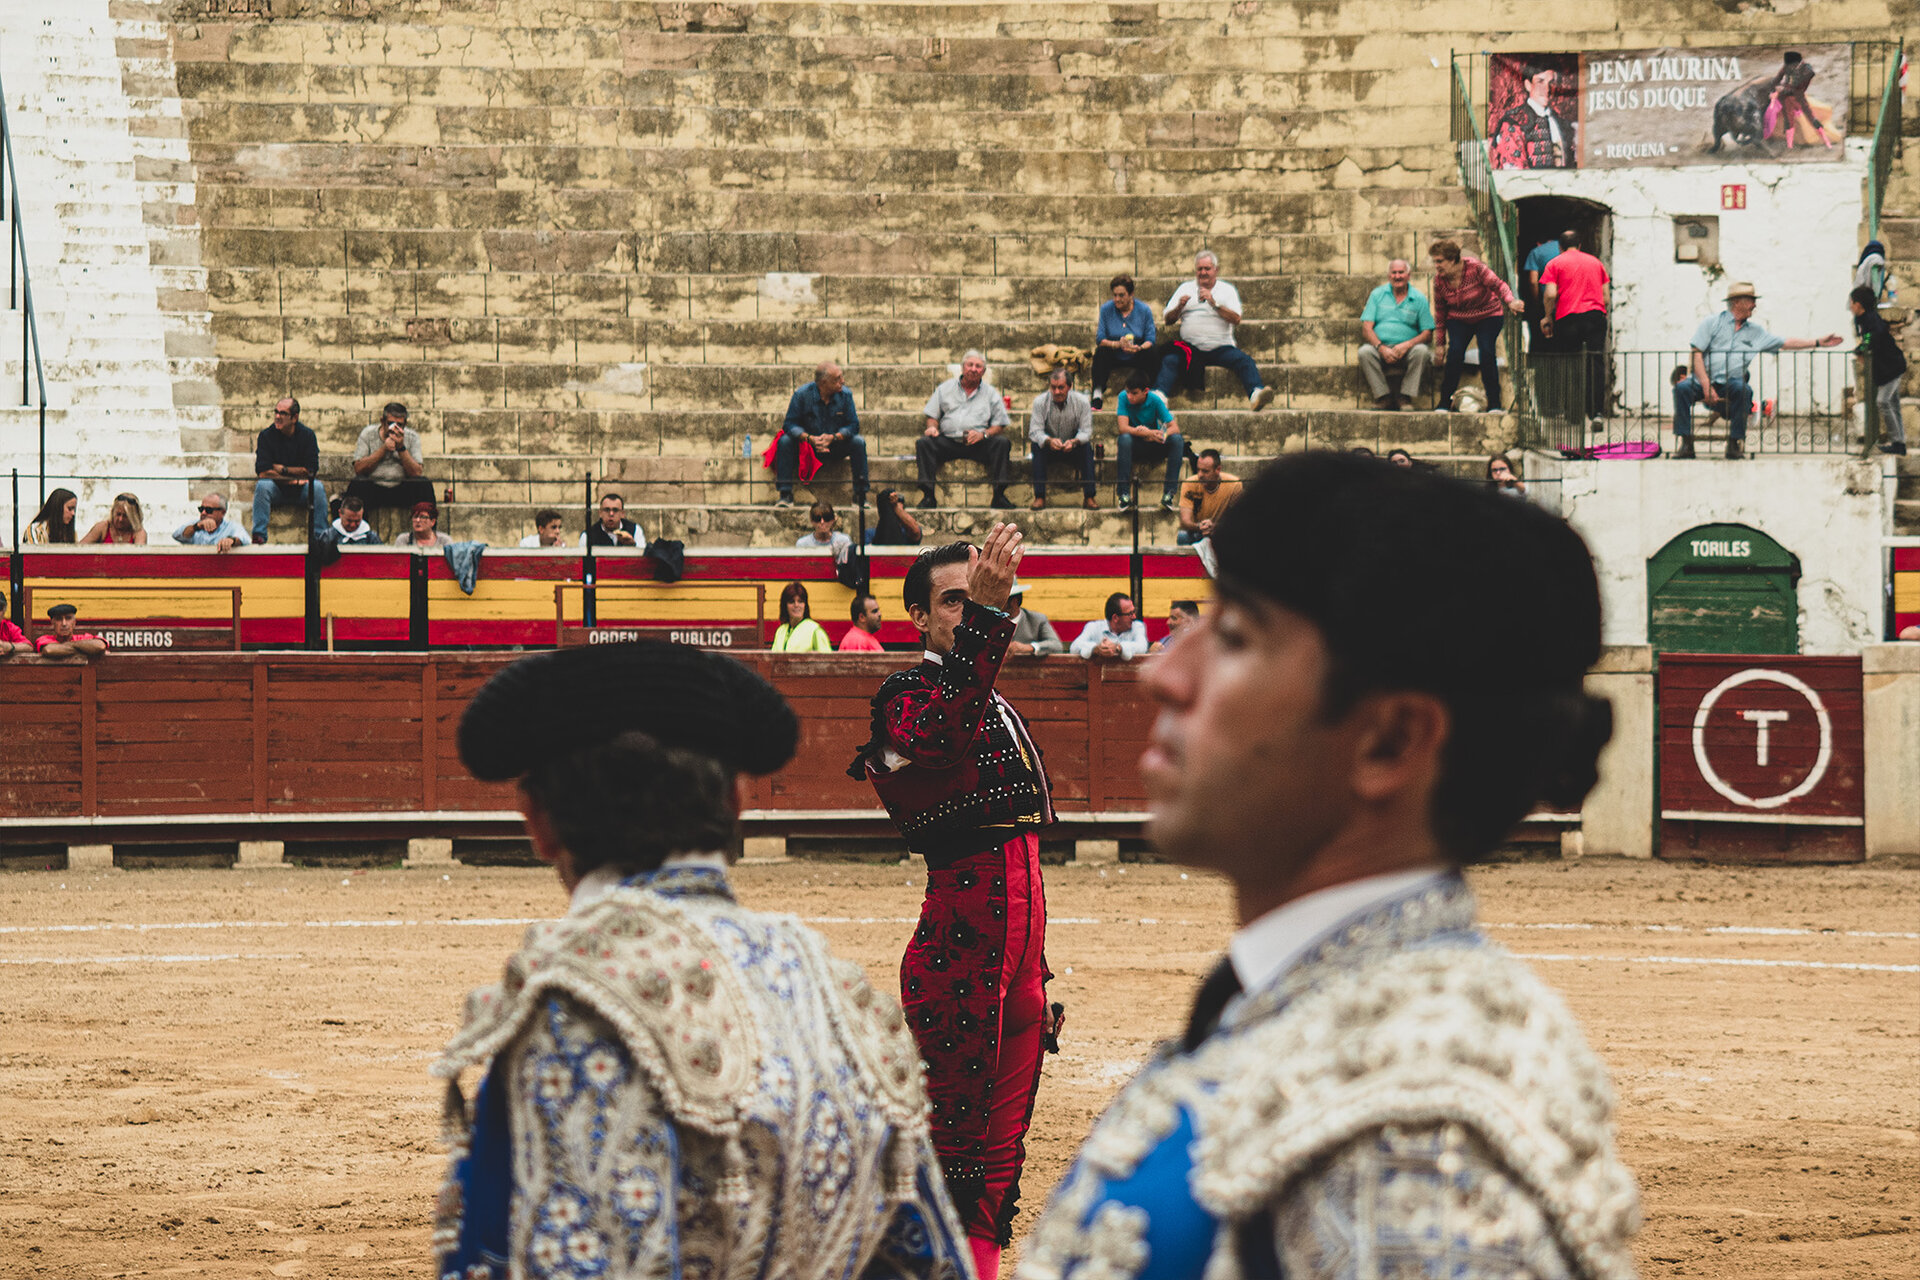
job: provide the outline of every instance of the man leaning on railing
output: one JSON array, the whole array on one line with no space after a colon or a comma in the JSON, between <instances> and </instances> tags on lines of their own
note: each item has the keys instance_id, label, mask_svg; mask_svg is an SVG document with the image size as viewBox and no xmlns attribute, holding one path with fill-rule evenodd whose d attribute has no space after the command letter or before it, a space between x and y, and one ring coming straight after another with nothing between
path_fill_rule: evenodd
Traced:
<instances>
[{"instance_id":1,"label":"man leaning on railing","mask_svg":"<svg viewBox=\"0 0 1920 1280\"><path fill-rule=\"evenodd\" d=\"M1724 457L1732 461L1744 457L1744 436L1754 397L1748 376L1752 355L1787 350L1802 350L1839 345L1843 339L1838 333L1816 339L1785 339L1772 334L1751 319L1758 297L1750 281L1731 284L1726 295L1726 309L1702 322L1691 339L1691 374L1674 383L1674 430L1680 441L1675 458L1694 459L1692 407L1702 401L1718 409L1724 402L1730 429Z\"/></svg>"}]
</instances>

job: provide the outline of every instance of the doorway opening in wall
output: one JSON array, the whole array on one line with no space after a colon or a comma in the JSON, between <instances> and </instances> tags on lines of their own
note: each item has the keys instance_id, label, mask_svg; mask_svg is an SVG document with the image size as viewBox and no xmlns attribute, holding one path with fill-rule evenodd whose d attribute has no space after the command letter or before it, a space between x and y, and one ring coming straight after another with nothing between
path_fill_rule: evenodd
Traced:
<instances>
[{"instance_id":1,"label":"doorway opening in wall","mask_svg":"<svg viewBox=\"0 0 1920 1280\"><path fill-rule=\"evenodd\" d=\"M1536 282L1546 260L1557 253L1557 237L1569 230L1578 236L1580 248L1599 258L1611 276L1612 210L1604 204L1569 196L1549 195L1517 199L1517 249L1522 259L1521 284L1527 306L1528 364L1546 433L1562 447L1584 447L1589 431L1603 430L1614 405L1609 316L1588 314L1546 325L1542 291Z\"/></svg>"}]
</instances>

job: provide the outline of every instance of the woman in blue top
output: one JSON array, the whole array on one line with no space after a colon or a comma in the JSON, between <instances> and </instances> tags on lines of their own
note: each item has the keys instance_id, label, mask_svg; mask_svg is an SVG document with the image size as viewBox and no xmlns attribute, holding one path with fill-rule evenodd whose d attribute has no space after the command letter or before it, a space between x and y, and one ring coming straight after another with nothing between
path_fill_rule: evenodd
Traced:
<instances>
[{"instance_id":1,"label":"woman in blue top","mask_svg":"<svg viewBox=\"0 0 1920 1280\"><path fill-rule=\"evenodd\" d=\"M1097 411L1102 407L1106 385L1113 373L1120 368L1137 368L1151 373L1157 371L1157 363L1152 354L1156 338L1156 327L1151 308L1135 304L1135 280L1125 272L1113 277L1109 285L1112 300L1102 304L1099 314L1091 376L1091 407Z\"/></svg>"}]
</instances>

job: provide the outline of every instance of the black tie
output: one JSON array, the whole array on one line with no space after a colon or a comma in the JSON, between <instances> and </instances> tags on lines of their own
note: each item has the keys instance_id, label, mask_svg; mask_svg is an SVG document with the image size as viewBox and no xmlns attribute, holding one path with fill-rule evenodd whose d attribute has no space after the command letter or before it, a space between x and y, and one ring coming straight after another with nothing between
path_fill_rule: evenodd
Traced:
<instances>
[{"instance_id":1,"label":"black tie","mask_svg":"<svg viewBox=\"0 0 1920 1280\"><path fill-rule=\"evenodd\" d=\"M1182 1044L1183 1051L1192 1052L1217 1028L1221 1014L1228 1002L1242 991L1242 986L1229 957L1222 956L1198 988Z\"/></svg>"}]
</instances>

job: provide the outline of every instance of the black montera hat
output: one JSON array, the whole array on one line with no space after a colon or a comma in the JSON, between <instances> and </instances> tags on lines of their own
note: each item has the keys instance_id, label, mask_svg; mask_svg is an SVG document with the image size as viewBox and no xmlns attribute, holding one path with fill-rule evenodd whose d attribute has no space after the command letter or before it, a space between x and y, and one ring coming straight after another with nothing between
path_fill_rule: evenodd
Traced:
<instances>
[{"instance_id":1,"label":"black montera hat","mask_svg":"<svg viewBox=\"0 0 1920 1280\"><path fill-rule=\"evenodd\" d=\"M798 721L782 695L754 671L732 658L675 643L645 640L553 651L517 661L497 674L475 695L463 715L458 734L459 755L475 777L488 782L515 779L556 758L637 730L668 746L708 755L736 773L771 774L792 758L798 743Z\"/></svg>"},{"instance_id":2,"label":"black montera hat","mask_svg":"<svg viewBox=\"0 0 1920 1280\"><path fill-rule=\"evenodd\" d=\"M1213 540L1221 581L1302 614L1320 629L1335 660L1356 665L1399 687L1451 692L1480 688L1493 698L1503 689L1576 689L1600 652L1600 604L1595 571L1585 543L1564 521L1522 499L1497 493L1482 485L1333 451L1317 451L1276 460L1251 482L1224 515Z\"/></svg>"},{"instance_id":3,"label":"black montera hat","mask_svg":"<svg viewBox=\"0 0 1920 1280\"><path fill-rule=\"evenodd\" d=\"M58 603L49 608L47 613L48 619L55 619L77 615L77 607L70 603Z\"/></svg>"}]
</instances>

